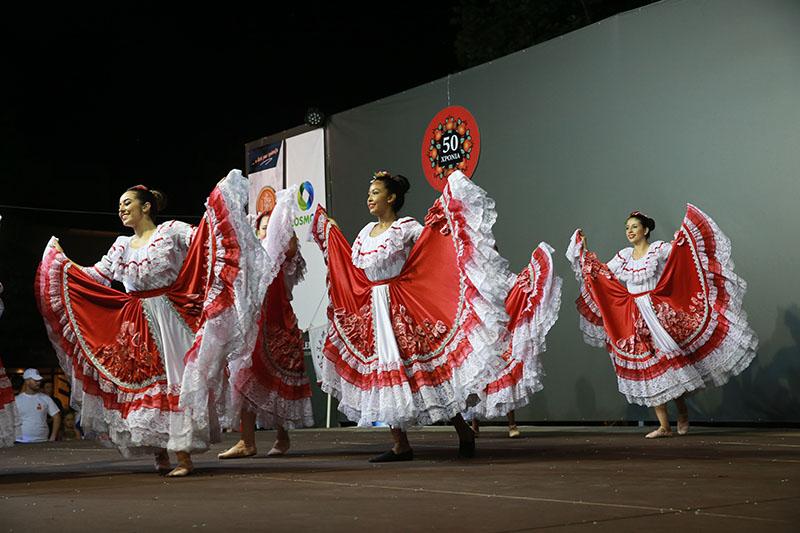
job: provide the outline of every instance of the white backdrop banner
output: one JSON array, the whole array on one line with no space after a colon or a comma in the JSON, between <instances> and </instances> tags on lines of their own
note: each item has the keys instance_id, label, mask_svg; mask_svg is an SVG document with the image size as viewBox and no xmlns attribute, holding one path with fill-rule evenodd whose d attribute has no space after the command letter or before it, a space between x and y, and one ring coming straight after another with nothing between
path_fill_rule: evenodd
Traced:
<instances>
[{"instance_id":1,"label":"white backdrop banner","mask_svg":"<svg viewBox=\"0 0 800 533\"><path fill-rule=\"evenodd\" d=\"M323 326L327 323L326 268L322 254L315 244L307 241L313 215L317 206L320 202L325 205L326 192L325 185L325 148L324 129L320 128L285 140L286 172L286 187L298 184L297 207L298 213L295 218L294 225L307 266L307 273L303 282L293 290L293 307L297 316L299 326L303 331Z\"/></svg>"}]
</instances>

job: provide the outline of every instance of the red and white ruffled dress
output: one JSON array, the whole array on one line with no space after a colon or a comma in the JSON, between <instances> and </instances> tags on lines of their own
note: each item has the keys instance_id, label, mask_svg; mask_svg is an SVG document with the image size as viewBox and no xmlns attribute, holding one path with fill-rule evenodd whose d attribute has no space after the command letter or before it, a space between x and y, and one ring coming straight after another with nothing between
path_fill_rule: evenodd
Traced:
<instances>
[{"instance_id":1,"label":"red and white ruffled dress","mask_svg":"<svg viewBox=\"0 0 800 533\"><path fill-rule=\"evenodd\" d=\"M448 420L464 410L497 375L505 364L500 355L506 347L508 318L503 304L511 286L506 262L496 253L491 229L496 218L494 203L481 188L457 171L427 214L424 227L409 217L401 218L376 238L368 236L374 224L364 227L351 249L340 230L329 223L325 211L319 206L313 220L312 235L322 250L328 265L328 332L323 349L320 378L323 390L339 399L339 410L363 427L379 420L399 428Z\"/></svg>"},{"instance_id":2,"label":"red and white ruffled dress","mask_svg":"<svg viewBox=\"0 0 800 533\"><path fill-rule=\"evenodd\" d=\"M606 264L599 261L593 252L583 252L578 231L572 237L566 254L581 286L577 303L584 340L590 345L607 347L617 375L619 389L631 403L649 406L659 405L708 385L721 385L748 367L756 353L757 337L748 324L742 301L746 288L746 282L734 273L730 242L713 220L695 206L688 204L684 221L672 242L654 241L645 256L637 260L632 257L632 247L622 250Z\"/></svg>"},{"instance_id":3,"label":"red and white ruffled dress","mask_svg":"<svg viewBox=\"0 0 800 533\"><path fill-rule=\"evenodd\" d=\"M241 407L256 414L256 423L263 428L273 428L279 426L289 429L313 426L314 422L311 401L310 381L305 370L303 337L291 304L292 289L303 280L306 265L298 247L293 257L286 257L294 232L292 224L297 187L278 192L276 205L270 217L266 237L260 242L269 259L268 264L280 266L263 283L269 283L261 308L257 342L251 357L232 362L229 366L232 400L227 410L226 427L238 427Z\"/></svg>"},{"instance_id":4,"label":"red and white ruffled dress","mask_svg":"<svg viewBox=\"0 0 800 533\"><path fill-rule=\"evenodd\" d=\"M10 381L6 374L2 361L0 359L0 447L9 447L14 445L17 429L21 422L16 408L14 392ZM0 316L4 313L4 304L0 298ZM0 293L3 292L2 284L0 284Z\"/></svg>"},{"instance_id":5,"label":"red and white ruffled dress","mask_svg":"<svg viewBox=\"0 0 800 533\"><path fill-rule=\"evenodd\" d=\"M482 400L465 414L466 418L488 419L505 415L528 404L533 394L543 389L544 372L540 356L546 349L545 337L557 320L561 302L562 279L555 274L552 256L553 248L543 241L532 253L528 265L517 275L513 277L513 284L505 301L505 307L510 319L508 326L510 337L507 347L502 356L506 364L498 376L486 388L480 396Z\"/></svg>"},{"instance_id":6,"label":"red and white ruffled dress","mask_svg":"<svg viewBox=\"0 0 800 533\"><path fill-rule=\"evenodd\" d=\"M49 244L37 272L37 299L50 338L63 370L71 379L71 405L80 411L81 426L89 434L107 438L125 454L163 448L179 451L203 451L219 437L219 407L224 404L226 360L250 355L255 342L257 313L264 293L258 288L265 269L265 256L255 253L258 243L246 219L247 183L239 171L233 171L212 192L207 201L205 215L196 229L178 220L160 224L146 245L136 249L130 246L131 236L119 236L107 254L93 267L80 269ZM111 280L122 282L127 293L110 288Z\"/></svg>"}]
</instances>

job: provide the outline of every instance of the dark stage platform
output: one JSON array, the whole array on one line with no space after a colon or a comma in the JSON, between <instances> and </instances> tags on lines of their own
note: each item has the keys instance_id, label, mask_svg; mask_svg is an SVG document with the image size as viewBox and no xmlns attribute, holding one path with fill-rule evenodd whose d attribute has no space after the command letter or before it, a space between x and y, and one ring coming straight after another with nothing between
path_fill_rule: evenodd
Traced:
<instances>
[{"instance_id":1,"label":"dark stage platform","mask_svg":"<svg viewBox=\"0 0 800 533\"><path fill-rule=\"evenodd\" d=\"M504 427L482 427L476 458L456 461L457 438L452 428L434 427L409 432L417 459L412 462L374 465L366 459L390 447L387 429L295 430L290 456L265 458L275 433L258 431L259 457L221 462L215 456L238 438L238 434L226 434L223 443L195 458L196 475L171 481L154 474L151 458L124 459L115 451L84 440L0 449L0 531L148 531L416 531L420 530L510 532L538 530L648 531L800 531L800 430L766 430L693 427L691 435L647 442L642 436L647 428L523 428L523 439L508 440Z\"/></svg>"}]
</instances>

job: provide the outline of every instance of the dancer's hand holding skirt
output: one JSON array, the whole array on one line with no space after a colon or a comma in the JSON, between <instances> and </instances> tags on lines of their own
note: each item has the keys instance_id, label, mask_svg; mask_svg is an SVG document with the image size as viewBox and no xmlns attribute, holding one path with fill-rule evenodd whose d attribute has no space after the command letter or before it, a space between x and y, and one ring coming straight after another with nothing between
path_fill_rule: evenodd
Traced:
<instances>
[{"instance_id":1,"label":"dancer's hand holding skirt","mask_svg":"<svg viewBox=\"0 0 800 533\"><path fill-rule=\"evenodd\" d=\"M224 371L228 360L249 356L256 340L256 320L263 295L264 257L254 252L259 245L246 220L247 184L239 171L233 171L210 193L205 214L196 229L175 221L160 224L148 244L137 250L128 246L129 237L120 237L106 256L93 267L84 269L74 264L53 246L49 244L37 271L36 292L38 305L61 366L71 381L71 406L80 412L81 425L87 433L111 442L125 454L162 448L190 452L204 450L219 437L218 417L225 395ZM112 279L125 283L127 294L109 286Z\"/></svg>"},{"instance_id":2,"label":"dancer's hand holding skirt","mask_svg":"<svg viewBox=\"0 0 800 533\"><path fill-rule=\"evenodd\" d=\"M611 358L617 376L619 389L629 402L647 406L656 406L708 385L720 386L748 367L756 353L757 337L748 324L742 305L747 283L733 272L730 241L711 218L690 203L682 224L671 243L651 244L649 254L657 255L658 249L669 250L663 269L652 290L631 293L618 277L625 276L638 283L655 272L656 262L647 262L641 272L633 272L617 260L605 264L599 261L594 253L583 250L580 229L573 234L567 253L580 284L580 295L576 301L580 317L580 326L586 342L595 346L605 346Z\"/></svg>"}]
</instances>

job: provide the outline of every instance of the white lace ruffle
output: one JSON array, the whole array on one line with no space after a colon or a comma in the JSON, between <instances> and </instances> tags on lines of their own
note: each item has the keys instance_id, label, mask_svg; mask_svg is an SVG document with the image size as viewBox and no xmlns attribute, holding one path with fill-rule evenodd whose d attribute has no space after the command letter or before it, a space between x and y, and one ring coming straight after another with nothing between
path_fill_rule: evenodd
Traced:
<instances>
[{"instance_id":1,"label":"white lace ruffle","mask_svg":"<svg viewBox=\"0 0 800 533\"><path fill-rule=\"evenodd\" d=\"M102 405L102 400L96 396L86 394L83 399L80 414L80 423L86 437L117 447L122 455L126 457L150 454L160 449L168 449L172 451L184 451L195 453L207 450L209 443L193 430L194 425L186 412L163 411L158 409L144 408L131 411L124 419L118 411L107 409Z\"/></svg>"},{"instance_id":2,"label":"white lace ruffle","mask_svg":"<svg viewBox=\"0 0 800 533\"><path fill-rule=\"evenodd\" d=\"M581 261L582 255L582 242L578 233L582 231L579 227L573 233L569 241L565 255L569 262L579 286L579 298L589 306L595 314L599 316L599 310L586 289L583 277ZM605 347L607 337L604 328L588 321L583 315L579 313L579 328L583 335L583 339L586 344L595 347Z\"/></svg>"},{"instance_id":3,"label":"white lace ruffle","mask_svg":"<svg viewBox=\"0 0 800 533\"><path fill-rule=\"evenodd\" d=\"M310 397L295 399L284 398L276 391L268 389L259 385L256 380L249 380L247 390L243 391L243 395L246 399L243 405L244 409L255 414L258 426L264 429L273 429L280 426L286 429L294 429L310 427L314 426L314 420L311 401ZM233 419L229 427L237 428L239 424L239 419Z\"/></svg>"},{"instance_id":4,"label":"white lace ruffle","mask_svg":"<svg viewBox=\"0 0 800 533\"><path fill-rule=\"evenodd\" d=\"M589 345L594 347L605 348L607 344L607 336L604 328L589 322L586 318L579 314L579 327L582 333L584 342Z\"/></svg>"},{"instance_id":5,"label":"white lace ruffle","mask_svg":"<svg viewBox=\"0 0 800 533\"><path fill-rule=\"evenodd\" d=\"M353 265L364 270L370 280L374 281L393 277L399 273L406 261L411 248L422 230L422 226L411 217L403 217L396 220L385 232L373 238L369 234L376 223L367 224L360 232L355 241L352 248L352 259Z\"/></svg>"},{"instance_id":6,"label":"white lace ruffle","mask_svg":"<svg viewBox=\"0 0 800 533\"><path fill-rule=\"evenodd\" d=\"M543 389L544 372L540 356L546 349L546 335L557 320L560 309L563 280L555 274L552 258L553 247L543 241L537 248L543 252L548 264L548 273L542 271L541 265L532 257L528 268L533 268L534 274L529 282L536 286L536 281L547 274L546 280L542 287L543 296L538 306L532 315L517 323L512 332L510 357L513 361L522 363L522 378L512 386L490 393L468 413L468 417L493 418L506 415L510 411L524 407L528 404L532 395ZM511 364L497 379L502 379L505 373L513 370L515 365ZM528 306L532 306L532 301L528 301Z\"/></svg>"},{"instance_id":7,"label":"white lace ruffle","mask_svg":"<svg viewBox=\"0 0 800 533\"><path fill-rule=\"evenodd\" d=\"M581 242L578 234L583 230L577 228L570 238L565 255L572 269L575 276L581 287L583 286L583 278L580 261L582 250L582 240Z\"/></svg>"},{"instance_id":8,"label":"white lace ruffle","mask_svg":"<svg viewBox=\"0 0 800 533\"><path fill-rule=\"evenodd\" d=\"M612 271L619 280L627 285L643 286L641 285L649 284L644 290L652 289L660 276L665 262L669 254L670 245L660 240L651 243L647 253L640 259L632 259L633 248L626 248L618 252L617 257L622 261L610 261L608 264ZM638 292L637 288L632 292Z\"/></svg>"},{"instance_id":9,"label":"white lace ruffle","mask_svg":"<svg viewBox=\"0 0 800 533\"><path fill-rule=\"evenodd\" d=\"M581 263L582 249L582 242L578 234L582 231L579 227L573 233L569 241L565 255L572 269L579 286L580 299L588 305L596 315L599 315L599 311L587 291L584 282ZM583 335L583 339L586 344L595 347L605 347L607 338L605 330L602 326L596 325L588 321L584 316L579 313L579 328Z\"/></svg>"},{"instance_id":10,"label":"white lace ruffle","mask_svg":"<svg viewBox=\"0 0 800 533\"><path fill-rule=\"evenodd\" d=\"M252 262L243 266L242 272L246 275L238 277L235 284L238 319L241 330L238 351L227 358L227 376L218 392L220 400L217 410L223 425L229 425L231 420L238 419L245 399L237 392L236 384L239 380L242 372L247 371L252 367L253 352L258 334L262 304L269 286L274 281L286 259L290 241L294 235L293 226L295 198L297 193L297 186L293 186L278 192L276 204L270 218L265 239L260 243L250 228L237 229L237 238L241 232L247 233L240 241L243 251L242 257L247 257ZM241 186L238 208L242 209L248 200L246 182L239 172L235 171L238 175L236 179ZM246 225L246 219L242 217L241 223Z\"/></svg>"},{"instance_id":11,"label":"white lace ruffle","mask_svg":"<svg viewBox=\"0 0 800 533\"><path fill-rule=\"evenodd\" d=\"M55 237L51 237L45 249L36 282L38 283L38 292L41 300L40 305L48 307L42 313L47 312L58 319L58 325L52 323L45 318L44 322L48 336L53 346L62 369L67 376L74 376L71 357L62 349L60 340L62 337L72 346L78 349L75 345L77 339L68 321L68 316L61 299L62 283L62 273L70 262L65 255L54 248L58 241ZM83 388L72 378L71 396L75 399L76 387Z\"/></svg>"},{"instance_id":12,"label":"white lace ruffle","mask_svg":"<svg viewBox=\"0 0 800 533\"><path fill-rule=\"evenodd\" d=\"M186 419L193 425L184 432L188 439L209 442L218 441L221 433L220 422L231 396L224 372L229 362L251 357L257 336L261 305L267 285L267 275L271 283L277 271L266 256L246 216L248 197L247 181L238 170L233 170L217 186L218 198L213 192L207 203L206 215L213 230L217 255L214 261L214 271L210 277L211 285L206 296L206 302L212 302L224 291L231 291L233 304L204 322L196 336L194 352L187 362L181 387L180 406L190 416ZM237 270L234 280L223 279L219 276L227 265ZM227 255L231 248L239 248L237 264L233 265Z\"/></svg>"},{"instance_id":13,"label":"white lace ruffle","mask_svg":"<svg viewBox=\"0 0 800 533\"><path fill-rule=\"evenodd\" d=\"M0 447L10 447L14 445L15 439L21 428L21 419L17 411L16 404L13 401L0 408Z\"/></svg>"},{"instance_id":14,"label":"white lace ruffle","mask_svg":"<svg viewBox=\"0 0 800 533\"><path fill-rule=\"evenodd\" d=\"M480 321L480 326L470 333L470 341L475 351L482 352L484 357L493 362L493 372L499 370L495 363L502 360L497 355L503 351L509 339L509 333L507 329L508 317L505 311L505 299L516 277L510 272L508 262L497 251L492 229L497 218L494 200L489 197L487 193L459 171L455 171L448 178L449 189L453 200L461 204L464 224L462 228L471 244L471 252L463 266L467 279L478 292L470 302ZM463 260L463 248L458 255Z\"/></svg>"},{"instance_id":15,"label":"white lace ruffle","mask_svg":"<svg viewBox=\"0 0 800 533\"><path fill-rule=\"evenodd\" d=\"M329 333L329 328L330 324L327 320L325 323L319 326L308 328L309 344L314 372L318 382L321 382L320 376L322 372L322 366L324 357L324 346Z\"/></svg>"},{"instance_id":16,"label":"white lace ruffle","mask_svg":"<svg viewBox=\"0 0 800 533\"><path fill-rule=\"evenodd\" d=\"M414 425L427 425L449 420L464 410L468 404L477 401L476 383L479 383L478 376L485 374L485 368L473 358L468 358L458 369L453 371L451 379L436 386L424 386L413 392L408 382L392 386L377 386L365 389L352 385L340 376L334 363L327 356L322 359L322 371L318 377L322 382L322 390L331 394L339 400L339 410L350 420L363 427L369 427L375 421L381 421L394 427L405 429ZM331 335L328 340L339 354L346 353L347 348L341 338ZM400 362L374 370L377 372L406 371Z\"/></svg>"},{"instance_id":17,"label":"white lace ruffle","mask_svg":"<svg viewBox=\"0 0 800 533\"><path fill-rule=\"evenodd\" d=\"M521 390L505 390L510 395L517 394L517 401L500 394L485 396L486 386L497 379L504 371L507 362L500 357L513 338L507 329L508 317L505 311L505 300L517 277L509 270L507 261L497 252L492 228L497 218L494 201L480 188L459 171L455 171L448 179L449 190L455 200L462 204L467 234L475 249L464 266L468 280L477 288L477 294L471 303L479 318L481 326L469 334L472 350L485 361L485 372L475 374L474 383L483 383L479 390L468 389L476 395L474 400L466 404L467 411L474 407L488 416L493 416L528 395L524 383ZM533 380L529 385L536 390L537 384Z\"/></svg>"},{"instance_id":18,"label":"white lace ruffle","mask_svg":"<svg viewBox=\"0 0 800 533\"><path fill-rule=\"evenodd\" d=\"M709 336L721 319L727 321L728 329L724 342L712 352L694 365L707 385L722 386L733 376L737 375L749 366L756 354L758 339L754 330L749 326L747 314L743 308L743 301L747 288L747 283L735 273L730 239L725 235L713 219L692 204L687 204L687 210L695 210L702 218L702 225L707 226L714 238L714 257L719 265L715 268L710 267L707 246L699 228L686 222L698 246L698 253L709 288L709 300L714 303L708 334ZM718 302L718 293L713 281L723 280L728 297L724 302ZM698 339L686 348L690 352L708 339Z\"/></svg>"},{"instance_id":19,"label":"white lace ruffle","mask_svg":"<svg viewBox=\"0 0 800 533\"><path fill-rule=\"evenodd\" d=\"M549 275L543 287L543 297L536 310L531 320L517 325L514 331L515 335L513 344L514 348L514 356L525 361L528 354L538 355L546 351L546 335L558 319L560 309L563 280L555 274L554 266L552 260L552 254L554 250L547 242L543 242L537 247L546 254L549 266ZM537 262L531 261L537 278L545 275ZM517 338L518 331L521 337Z\"/></svg>"},{"instance_id":20,"label":"white lace ruffle","mask_svg":"<svg viewBox=\"0 0 800 533\"><path fill-rule=\"evenodd\" d=\"M703 379L697 371L691 366L670 368L659 376L643 380L630 380L617 376L618 386L619 391L624 395L629 403L652 407L660 405L686 394L704 387ZM612 356L612 362L616 359Z\"/></svg>"},{"instance_id":21,"label":"white lace ruffle","mask_svg":"<svg viewBox=\"0 0 800 533\"><path fill-rule=\"evenodd\" d=\"M271 282L285 264L290 242L295 235L293 224L295 213L296 198L298 187L294 185L277 193L276 204L267 227L267 234L262 243L262 247L266 251L270 261L268 266L270 270L269 278Z\"/></svg>"},{"instance_id":22,"label":"white lace ruffle","mask_svg":"<svg viewBox=\"0 0 800 533\"><path fill-rule=\"evenodd\" d=\"M147 246L136 249L130 247L131 236L119 236L106 255L92 268L87 268L83 270L99 282L109 286L111 279L122 282L127 290L149 290L167 286L175 281L182 265L193 231L190 225L175 219L158 225Z\"/></svg>"}]
</instances>

